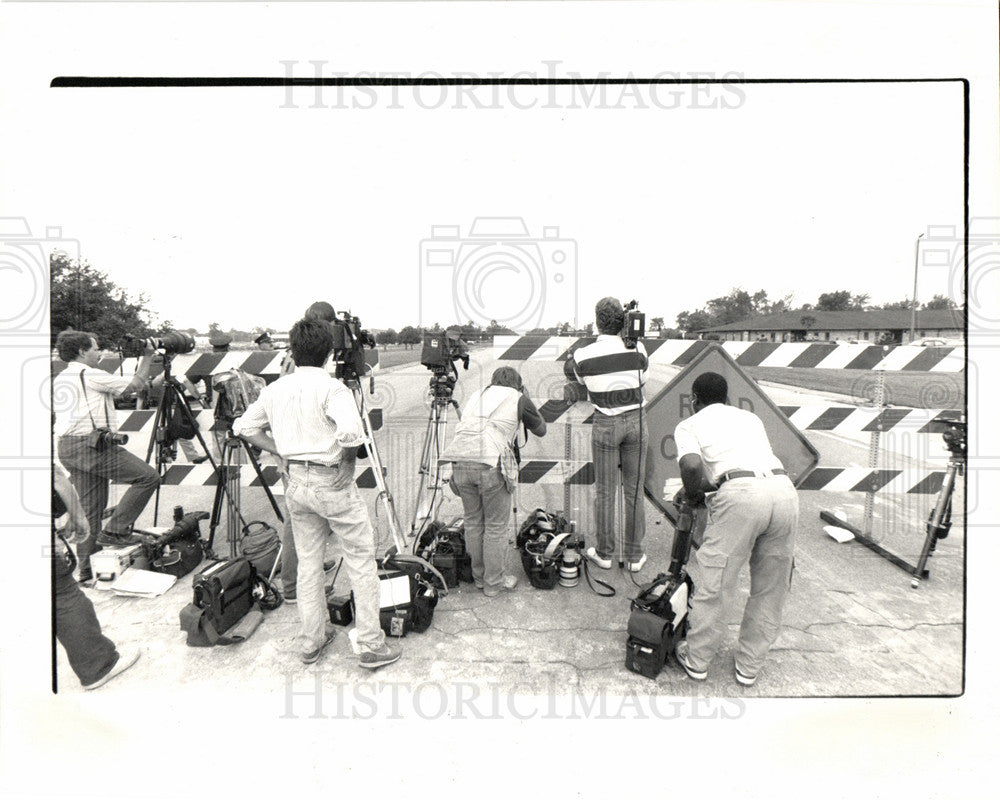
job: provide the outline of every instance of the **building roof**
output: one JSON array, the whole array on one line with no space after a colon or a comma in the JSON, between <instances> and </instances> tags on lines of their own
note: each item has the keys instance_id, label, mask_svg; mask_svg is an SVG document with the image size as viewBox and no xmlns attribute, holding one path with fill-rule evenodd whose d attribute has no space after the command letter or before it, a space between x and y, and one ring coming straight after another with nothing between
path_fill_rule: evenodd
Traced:
<instances>
[{"instance_id":1,"label":"building roof","mask_svg":"<svg viewBox=\"0 0 1000 800\"><path fill-rule=\"evenodd\" d=\"M730 324L702 328L697 332L827 330L876 330L909 329L912 311L907 310L834 311L806 310L802 309L767 315L758 315ZM946 310L917 310L917 329L964 329L964 313L959 309ZM802 321L805 316L816 320L807 327Z\"/></svg>"}]
</instances>

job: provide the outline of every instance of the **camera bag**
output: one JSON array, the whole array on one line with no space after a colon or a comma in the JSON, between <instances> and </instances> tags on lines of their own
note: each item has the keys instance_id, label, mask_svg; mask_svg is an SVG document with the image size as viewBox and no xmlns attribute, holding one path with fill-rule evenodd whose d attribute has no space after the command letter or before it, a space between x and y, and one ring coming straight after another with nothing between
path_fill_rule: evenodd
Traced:
<instances>
[{"instance_id":1,"label":"camera bag","mask_svg":"<svg viewBox=\"0 0 1000 800\"><path fill-rule=\"evenodd\" d=\"M270 575L275 563L280 547L280 538L275 528L263 521L253 521L244 526L240 549L241 555L250 561L259 575Z\"/></svg>"},{"instance_id":2,"label":"camera bag","mask_svg":"<svg viewBox=\"0 0 1000 800\"><path fill-rule=\"evenodd\" d=\"M264 616L254 601L254 590L259 579L253 566L245 557L214 563L197 574L192 583L194 600L180 611L180 626L187 634L187 643L191 646L229 645L243 641L251 635Z\"/></svg>"}]
</instances>

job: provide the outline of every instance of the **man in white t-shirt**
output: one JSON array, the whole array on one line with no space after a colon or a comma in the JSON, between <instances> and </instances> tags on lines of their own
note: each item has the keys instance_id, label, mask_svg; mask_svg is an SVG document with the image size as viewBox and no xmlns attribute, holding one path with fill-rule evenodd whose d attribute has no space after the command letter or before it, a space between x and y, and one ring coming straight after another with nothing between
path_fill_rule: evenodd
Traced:
<instances>
[{"instance_id":1,"label":"man in white t-shirt","mask_svg":"<svg viewBox=\"0 0 1000 800\"><path fill-rule=\"evenodd\" d=\"M743 615L735 661L736 679L741 685L752 685L780 629L781 616L790 586L798 511L798 496L779 459L774 455L762 422L753 413L727 405L728 384L723 376L707 371L696 378L691 389L694 414L678 423L674 435L685 496L690 503L707 502L710 517L701 546L692 557L690 573L695 587L690 602L689 627L686 639L678 644L676 657L691 679L704 680L724 632L720 614L736 588L740 571L749 562L752 588Z\"/></svg>"}]
</instances>

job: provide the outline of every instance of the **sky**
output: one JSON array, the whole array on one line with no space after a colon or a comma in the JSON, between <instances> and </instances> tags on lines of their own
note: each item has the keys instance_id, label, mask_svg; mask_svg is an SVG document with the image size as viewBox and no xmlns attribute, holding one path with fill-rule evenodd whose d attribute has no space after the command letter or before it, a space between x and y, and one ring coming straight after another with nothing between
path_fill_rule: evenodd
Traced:
<instances>
[{"instance_id":1,"label":"sky","mask_svg":"<svg viewBox=\"0 0 1000 800\"><path fill-rule=\"evenodd\" d=\"M962 230L962 96L960 83L670 86L625 93L611 86L603 97L591 87L518 87L513 90L437 88L218 88L212 89L48 88L40 112L48 135L61 131L44 164L33 166L41 179L22 188L18 206L61 228L69 247L132 293L148 295L150 307L178 327L288 328L312 300L325 299L358 315L368 328L498 321L519 330L565 322L585 325L598 298L636 299L649 317L662 316L670 327L677 316L737 287L812 304L822 292L846 289L880 303L912 296L916 238L929 228ZM943 267L922 266L917 298L946 293L960 302L960 274L946 257ZM312 78L314 67L300 61L280 68L286 74ZM471 230L476 218L505 218L480 224L474 237Z\"/></svg>"}]
</instances>

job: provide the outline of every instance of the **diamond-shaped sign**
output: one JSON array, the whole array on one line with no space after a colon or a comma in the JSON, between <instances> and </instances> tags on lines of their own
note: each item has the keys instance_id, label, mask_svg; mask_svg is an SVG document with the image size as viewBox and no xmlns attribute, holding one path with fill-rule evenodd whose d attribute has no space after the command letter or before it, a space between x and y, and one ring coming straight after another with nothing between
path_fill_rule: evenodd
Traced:
<instances>
[{"instance_id":1,"label":"diamond-shaped sign","mask_svg":"<svg viewBox=\"0 0 1000 800\"><path fill-rule=\"evenodd\" d=\"M720 346L713 345L700 353L659 393L645 407L649 436L645 485L647 496L663 512L673 519L674 513L669 498L663 498L665 480L680 478L676 448L673 436L677 423L694 413L691 404L691 386L696 377L705 372L715 372L726 378L728 385L729 403L754 413L762 420L774 453L781 461L796 486L812 471L819 458L819 453L799 430L757 384Z\"/></svg>"}]
</instances>

